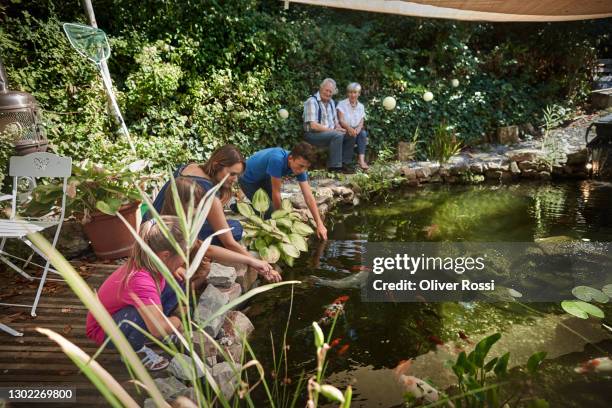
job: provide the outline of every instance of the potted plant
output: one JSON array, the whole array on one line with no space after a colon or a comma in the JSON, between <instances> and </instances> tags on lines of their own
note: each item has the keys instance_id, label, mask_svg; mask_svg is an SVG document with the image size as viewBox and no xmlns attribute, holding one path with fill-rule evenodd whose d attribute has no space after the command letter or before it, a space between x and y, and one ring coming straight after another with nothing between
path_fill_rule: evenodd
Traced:
<instances>
[{"instance_id":1,"label":"potted plant","mask_svg":"<svg viewBox=\"0 0 612 408\"><path fill-rule=\"evenodd\" d=\"M244 231L244 242L252 249L257 251L262 259L270 263L275 263L282 259L288 266L292 266L295 259L299 257L300 253L308 250L307 237L314 233L313 228L301 221L300 215L295 211L289 199L282 199L282 207L271 214L271 219L264 220L263 215L268 210L270 202L267 193L260 188L254 195L251 204L241 202L237 204L239 213L247 219L243 221Z\"/></svg>"},{"instance_id":2,"label":"potted plant","mask_svg":"<svg viewBox=\"0 0 612 408\"><path fill-rule=\"evenodd\" d=\"M119 218L111 214L119 211L136 229L139 223L140 188L144 190L148 182L156 176L145 177L140 174L148 165L142 160L128 164L120 164L114 167L105 167L86 160L73 166L72 175L68 181L66 207L66 216L73 216L80 221L97 257L101 259L113 259L128 256L135 239ZM62 182L56 182L37 186L32 193L32 200L28 206L28 211L37 214L48 211L49 206L61 206L62 190Z\"/></svg>"}]
</instances>

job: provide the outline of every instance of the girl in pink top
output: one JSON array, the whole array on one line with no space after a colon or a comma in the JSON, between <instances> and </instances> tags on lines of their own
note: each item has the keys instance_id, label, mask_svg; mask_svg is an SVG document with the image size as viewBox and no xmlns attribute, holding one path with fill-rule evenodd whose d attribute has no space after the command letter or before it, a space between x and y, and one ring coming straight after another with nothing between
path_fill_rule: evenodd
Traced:
<instances>
[{"instance_id":1,"label":"girl in pink top","mask_svg":"<svg viewBox=\"0 0 612 408\"><path fill-rule=\"evenodd\" d=\"M131 321L154 336L161 338L173 332L171 325L178 330L182 330L182 323L179 317L170 315L177 306L177 297L171 286L170 287L139 244L134 244L133 252L127 262L112 273L97 291L98 298L112 316L131 345L141 355L144 366L153 371L160 370L168 366L169 362L165 357L159 355L145 345L145 335L125 321ZM181 275L184 263L171 244L163 235L155 221L151 220L141 225L140 236L174 274ZM90 312L87 317L86 330L87 336L99 345L105 340L106 334ZM177 216L163 216L162 219L185 252L186 246ZM193 286L197 291L204 284L205 276L194 276ZM165 316L169 316L167 321L161 314L160 308Z\"/></svg>"}]
</instances>

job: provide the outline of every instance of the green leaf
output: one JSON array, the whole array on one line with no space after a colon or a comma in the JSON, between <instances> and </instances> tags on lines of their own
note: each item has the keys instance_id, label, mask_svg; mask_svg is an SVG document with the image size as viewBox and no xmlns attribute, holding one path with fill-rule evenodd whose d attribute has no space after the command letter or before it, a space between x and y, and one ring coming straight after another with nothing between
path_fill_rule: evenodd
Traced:
<instances>
[{"instance_id":1,"label":"green leaf","mask_svg":"<svg viewBox=\"0 0 612 408\"><path fill-rule=\"evenodd\" d=\"M540 352L535 353L528 359L527 366L528 370L531 374L535 374L535 373L538 369L545 358L547 354L547 352L542 351Z\"/></svg>"},{"instance_id":2,"label":"green leaf","mask_svg":"<svg viewBox=\"0 0 612 408\"><path fill-rule=\"evenodd\" d=\"M292 233L293 234L289 234L289 239L290 237L291 242L299 251L304 252L308 250L308 246L306 240L302 236L298 234Z\"/></svg>"},{"instance_id":3,"label":"green leaf","mask_svg":"<svg viewBox=\"0 0 612 408\"><path fill-rule=\"evenodd\" d=\"M478 343L475 348L473 352L473 360L474 364L478 367L483 367L485 359L491 348L501 337L501 333L496 333L492 335L485 338Z\"/></svg>"},{"instance_id":4,"label":"green leaf","mask_svg":"<svg viewBox=\"0 0 612 408\"><path fill-rule=\"evenodd\" d=\"M262 259L269 263L275 263L279 260L281 255L281 251L279 249L276 245L271 245L267 247L267 252L266 250L265 255L260 252L260 255L262 255Z\"/></svg>"},{"instance_id":5,"label":"green leaf","mask_svg":"<svg viewBox=\"0 0 612 408\"><path fill-rule=\"evenodd\" d=\"M290 200L291 199L285 198L281 200L281 208L289 213L291 213L293 210L293 206Z\"/></svg>"},{"instance_id":6,"label":"green leaf","mask_svg":"<svg viewBox=\"0 0 612 408\"><path fill-rule=\"evenodd\" d=\"M299 221L297 221L293 223L293 228L294 232L303 236L308 236L314 233L314 231L311 227L304 223Z\"/></svg>"},{"instance_id":7,"label":"green leaf","mask_svg":"<svg viewBox=\"0 0 612 408\"><path fill-rule=\"evenodd\" d=\"M105 214L111 215L115 215L117 212L118 208L114 208L109 204L103 201L97 201L96 204L96 208L101 212Z\"/></svg>"},{"instance_id":8,"label":"green leaf","mask_svg":"<svg viewBox=\"0 0 612 408\"><path fill-rule=\"evenodd\" d=\"M270 201L268 196L265 190L260 189L256 191L253 197L252 204L255 209L256 210L261 213L266 212L270 205Z\"/></svg>"},{"instance_id":9,"label":"green leaf","mask_svg":"<svg viewBox=\"0 0 612 408\"><path fill-rule=\"evenodd\" d=\"M241 202L237 203L237 206L239 213L245 217L249 218L253 216L255 216L255 214L251 206L248 204L244 202Z\"/></svg>"},{"instance_id":10,"label":"green leaf","mask_svg":"<svg viewBox=\"0 0 612 408\"><path fill-rule=\"evenodd\" d=\"M293 223L290 219L286 218L281 218L275 220L278 226L286 228L290 231L292 231L293 227Z\"/></svg>"},{"instance_id":11,"label":"green leaf","mask_svg":"<svg viewBox=\"0 0 612 408\"><path fill-rule=\"evenodd\" d=\"M587 319L589 314L598 317L603 318L604 314L602 310L596 306L590 304L582 301L576 300L570 300L561 302L561 307L568 313L576 317L583 319Z\"/></svg>"},{"instance_id":12,"label":"green leaf","mask_svg":"<svg viewBox=\"0 0 612 408\"><path fill-rule=\"evenodd\" d=\"M602 287L602 292L611 298L612 298L612 284L608 284Z\"/></svg>"},{"instance_id":13,"label":"green leaf","mask_svg":"<svg viewBox=\"0 0 612 408\"><path fill-rule=\"evenodd\" d=\"M343 404L345 400L344 396L340 390L335 387L331 385L326 384L320 386L320 393L329 399L333 401L339 402Z\"/></svg>"},{"instance_id":14,"label":"green leaf","mask_svg":"<svg viewBox=\"0 0 612 408\"><path fill-rule=\"evenodd\" d=\"M577 286L572 289L572 294L577 298L583 301L588 302L593 301L601 303L604 303L608 302L609 298L605 293L597 289L587 286Z\"/></svg>"},{"instance_id":15,"label":"green leaf","mask_svg":"<svg viewBox=\"0 0 612 408\"><path fill-rule=\"evenodd\" d=\"M499 358L494 368L494 373L495 373L497 377L502 378L507 374L507 370L509 358L510 356L510 351L499 357Z\"/></svg>"},{"instance_id":16,"label":"green leaf","mask_svg":"<svg viewBox=\"0 0 612 408\"><path fill-rule=\"evenodd\" d=\"M300 251L292 244L290 244L282 242L280 245L283 252L285 254L290 257L294 258L298 258L300 254Z\"/></svg>"},{"instance_id":17,"label":"green leaf","mask_svg":"<svg viewBox=\"0 0 612 408\"><path fill-rule=\"evenodd\" d=\"M342 406L342 408L350 408L351 404L352 396L352 387L349 385L346 389L344 395L344 403Z\"/></svg>"},{"instance_id":18,"label":"green leaf","mask_svg":"<svg viewBox=\"0 0 612 408\"><path fill-rule=\"evenodd\" d=\"M496 357L492 359L484 366L485 373L486 372L488 372L492 370L496 364L498 360L498 358Z\"/></svg>"},{"instance_id":19,"label":"green leaf","mask_svg":"<svg viewBox=\"0 0 612 408\"><path fill-rule=\"evenodd\" d=\"M288 212L285 210L281 209L273 212L272 211L271 218L276 220L276 219L284 217L288 215Z\"/></svg>"}]
</instances>

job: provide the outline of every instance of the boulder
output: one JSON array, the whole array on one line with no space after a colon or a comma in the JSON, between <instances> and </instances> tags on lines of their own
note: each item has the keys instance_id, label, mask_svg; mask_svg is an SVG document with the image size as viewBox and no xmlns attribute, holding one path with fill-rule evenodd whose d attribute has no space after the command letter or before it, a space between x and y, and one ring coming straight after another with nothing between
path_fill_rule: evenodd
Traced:
<instances>
[{"instance_id":1,"label":"boulder","mask_svg":"<svg viewBox=\"0 0 612 408\"><path fill-rule=\"evenodd\" d=\"M551 178L551 173L546 171L543 171L539 173L539 178L542 180L550 180Z\"/></svg>"},{"instance_id":2,"label":"boulder","mask_svg":"<svg viewBox=\"0 0 612 408\"><path fill-rule=\"evenodd\" d=\"M482 174L484 170L483 163L479 162L473 162L469 165L469 169L472 173L477 174Z\"/></svg>"},{"instance_id":3,"label":"boulder","mask_svg":"<svg viewBox=\"0 0 612 408\"><path fill-rule=\"evenodd\" d=\"M242 293L242 288L240 284L236 282L234 282L228 287L224 287L218 288L220 291L228 296L228 303L238 298Z\"/></svg>"},{"instance_id":4,"label":"boulder","mask_svg":"<svg viewBox=\"0 0 612 408\"><path fill-rule=\"evenodd\" d=\"M320 187L315 190L315 194L317 206L318 205L330 203L333 199L334 194L331 188L327 187Z\"/></svg>"},{"instance_id":5,"label":"boulder","mask_svg":"<svg viewBox=\"0 0 612 408\"><path fill-rule=\"evenodd\" d=\"M536 162L530 161L523 161L517 164L520 170L524 172L527 171L532 170L536 170L538 169L538 165Z\"/></svg>"},{"instance_id":6,"label":"boulder","mask_svg":"<svg viewBox=\"0 0 612 408\"><path fill-rule=\"evenodd\" d=\"M300 193L295 193L290 196L290 200L294 208L301 209L307 209L307 206L304 199L303 195Z\"/></svg>"},{"instance_id":7,"label":"boulder","mask_svg":"<svg viewBox=\"0 0 612 408\"><path fill-rule=\"evenodd\" d=\"M408 166L405 166L400 169L400 174L409 180L414 180L417 178L416 169L412 168Z\"/></svg>"},{"instance_id":8,"label":"boulder","mask_svg":"<svg viewBox=\"0 0 612 408\"><path fill-rule=\"evenodd\" d=\"M162 395L165 400L171 400L175 398L180 393L188 388L184 383L180 381L174 376L170 376L165 378L155 378L154 381L156 384L158 389Z\"/></svg>"},{"instance_id":9,"label":"boulder","mask_svg":"<svg viewBox=\"0 0 612 408\"><path fill-rule=\"evenodd\" d=\"M348 204L352 203L352 201L354 197L354 192L350 188L343 186L336 186L331 188L335 196L339 196L342 202Z\"/></svg>"},{"instance_id":10,"label":"boulder","mask_svg":"<svg viewBox=\"0 0 612 408\"><path fill-rule=\"evenodd\" d=\"M69 259L77 257L89 250L89 241L85 235L82 224L75 220L71 219L63 222L56 247L61 254L67 259ZM42 231L42 235L51 242L56 232L57 226L54 226Z\"/></svg>"},{"instance_id":11,"label":"boulder","mask_svg":"<svg viewBox=\"0 0 612 408\"><path fill-rule=\"evenodd\" d=\"M206 321L220 308L229 302L229 298L227 294L220 291L219 289L212 285L208 285L200 297L194 316L195 320L202 324ZM216 337L223 323L224 316L217 316L206 324L204 329L212 338Z\"/></svg>"},{"instance_id":12,"label":"boulder","mask_svg":"<svg viewBox=\"0 0 612 408\"><path fill-rule=\"evenodd\" d=\"M527 161L533 162L537 160L542 151L535 149L516 149L506 152L506 156L508 157L510 161L520 162Z\"/></svg>"},{"instance_id":13,"label":"boulder","mask_svg":"<svg viewBox=\"0 0 612 408\"><path fill-rule=\"evenodd\" d=\"M213 285L219 288L227 288L231 287L234 283L236 279L237 275L235 267L223 265L215 262L211 262L210 271L207 278L207 282L209 285Z\"/></svg>"},{"instance_id":14,"label":"boulder","mask_svg":"<svg viewBox=\"0 0 612 408\"><path fill-rule=\"evenodd\" d=\"M512 161L510 164L510 169L511 173L516 175L521 173L521 171L516 161Z\"/></svg>"},{"instance_id":15,"label":"boulder","mask_svg":"<svg viewBox=\"0 0 612 408\"><path fill-rule=\"evenodd\" d=\"M567 154L567 160L566 164L569 165L584 165L587 163L588 159L588 154L586 149L587 148L579 150L579 151Z\"/></svg>"},{"instance_id":16,"label":"boulder","mask_svg":"<svg viewBox=\"0 0 612 408\"><path fill-rule=\"evenodd\" d=\"M197 366L191 357L181 353L177 353L172 359L168 367L169 372L178 379L190 381L192 372L194 365L196 368L197 374L197 378L202 378L205 374L198 365Z\"/></svg>"},{"instance_id":17,"label":"boulder","mask_svg":"<svg viewBox=\"0 0 612 408\"><path fill-rule=\"evenodd\" d=\"M415 169L416 173L416 177L419 179L424 179L429 178L429 177L431 174L431 172L429 168L427 167L420 167L422 168L417 168Z\"/></svg>"},{"instance_id":18,"label":"boulder","mask_svg":"<svg viewBox=\"0 0 612 408\"><path fill-rule=\"evenodd\" d=\"M236 373L240 373L240 366L236 365L233 369L231 363L223 362L215 365L212 369L212 375L226 400L230 400L234 394L238 386L238 379Z\"/></svg>"},{"instance_id":19,"label":"boulder","mask_svg":"<svg viewBox=\"0 0 612 408\"><path fill-rule=\"evenodd\" d=\"M497 129L496 136L496 141L501 144L508 145L514 144L519 142L519 130L518 126L507 126L505 127L501 127Z\"/></svg>"},{"instance_id":20,"label":"boulder","mask_svg":"<svg viewBox=\"0 0 612 408\"><path fill-rule=\"evenodd\" d=\"M235 343L242 343L242 339L249 336L253 331L254 327L249 318L240 311L231 311L227 313L222 329L226 336L230 336L233 337Z\"/></svg>"},{"instance_id":21,"label":"boulder","mask_svg":"<svg viewBox=\"0 0 612 408\"><path fill-rule=\"evenodd\" d=\"M399 141L397 147L398 160L404 162L409 161L413 159L416 153L416 143L406 142Z\"/></svg>"},{"instance_id":22,"label":"boulder","mask_svg":"<svg viewBox=\"0 0 612 408\"><path fill-rule=\"evenodd\" d=\"M316 185L316 186L321 187L329 187L333 186L337 184L337 181L333 179L329 178L325 178L327 179L323 179L317 180Z\"/></svg>"}]
</instances>

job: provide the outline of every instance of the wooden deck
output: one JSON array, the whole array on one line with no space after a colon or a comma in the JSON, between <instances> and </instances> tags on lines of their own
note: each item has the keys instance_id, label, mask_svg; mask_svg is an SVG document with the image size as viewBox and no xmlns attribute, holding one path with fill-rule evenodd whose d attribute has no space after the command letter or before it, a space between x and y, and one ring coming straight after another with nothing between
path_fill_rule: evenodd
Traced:
<instances>
[{"instance_id":1,"label":"wooden deck","mask_svg":"<svg viewBox=\"0 0 612 408\"><path fill-rule=\"evenodd\" d=\"M0 306L0 322L24 333L24 337L14 337L0 331L0 387L13 386L51 386L66 385L75 388L77 401L73 406L109 406L86 377L80 373L76 367L54 342L35 331L36 327L48 328L61 334L80 347L91 356L96 350L96 346L85 335L86 310L77 297L64 282L47 282L37 312L37 318L30 317L30 310L25 308ZM29 303L33 301L38 281L29 282L10 270L2 269L0 273L0 301L6 303ZM74 264L92 288L97 288L108 275L115 269L117 265L93 264ZM130 378L116 351L106 351L97 359L117 380L123 383ZM31 406L31 404L13 404L7 406ZM134 389L130 384L124 384L127 390ZM65 402L54 406L66 406ZM47 407L55 404L43 404ZM58 276L51 273L53 278Z\"/></svg>"}]
</instances>

